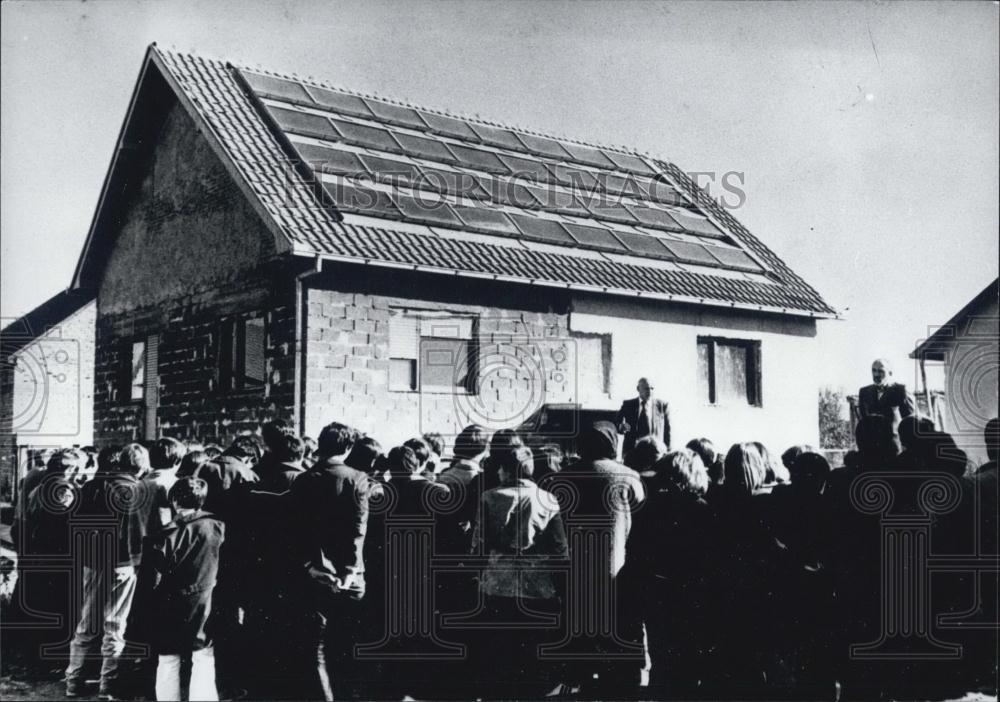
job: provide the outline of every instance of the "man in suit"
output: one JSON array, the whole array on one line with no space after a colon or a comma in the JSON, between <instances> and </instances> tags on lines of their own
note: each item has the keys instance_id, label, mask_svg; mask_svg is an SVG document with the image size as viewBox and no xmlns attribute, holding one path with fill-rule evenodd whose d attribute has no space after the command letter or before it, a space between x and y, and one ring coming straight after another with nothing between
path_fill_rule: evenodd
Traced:
<instances>
[{"instance_id":1,"label":"man in suit","mask_svg":"<svg viewBox=\"0 0 1000 702\"><path fill-rule=\"evenodd\" d=\"M639 379L637 385L638 397L624 401L616 417L616 425L619 433L624 434L623 456L627 456L634 446L637 440L650 434L663 441L669 452L670 445L669 403L653 397L654 383L645 377Z\"/></svg>"},{"instance_id":2,"label":"man in suit","mask_svg":"<svg viewBox=\"0 0 1000 702\"><path fill-rule=\"evenodd\" d=\"M900 420L914 414L914 400L904 384L891 382L892 370L886 359L876 359L871 366L873 384L860 388L858 395L858 412L860 418L874 415L878 415L891 423L893 438L898 453L900 449L898 429Z\"/></svg>"}]
</instances>

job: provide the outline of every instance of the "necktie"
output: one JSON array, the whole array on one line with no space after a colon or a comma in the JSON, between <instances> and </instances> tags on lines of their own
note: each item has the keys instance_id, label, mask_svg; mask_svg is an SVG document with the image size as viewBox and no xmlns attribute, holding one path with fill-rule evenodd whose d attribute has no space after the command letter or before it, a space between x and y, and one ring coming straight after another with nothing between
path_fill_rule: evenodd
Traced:
<instances>
[{"instance_id":1,"label":"necktie","mask_svg":"<svg viewBox=\"0 0 1000 702\"><path fill-rule=\"evenodd\" d=\"M646 406L646 401L641 401L640 410L636 429L638 437L642 437L651 433L649 419Z\"/></svg>"}]
</instances>

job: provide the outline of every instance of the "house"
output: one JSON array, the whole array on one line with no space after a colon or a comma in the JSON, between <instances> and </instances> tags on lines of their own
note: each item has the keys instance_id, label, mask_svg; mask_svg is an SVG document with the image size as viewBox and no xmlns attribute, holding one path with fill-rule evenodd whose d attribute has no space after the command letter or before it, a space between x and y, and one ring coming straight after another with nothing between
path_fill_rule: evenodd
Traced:
<instances>
[{"instance_id":1,"label":"house","mask_svg":"<svg viewBox=\"0 0 1000 702\"><path fill-rule=\"evenodd\" d=\"M0 330L0 431L0 498L8 500L31 451L45 448L88 445L93 443L93 380L96 306L93 297L79 292L62 291Z\"/></svg>"},{"instance_id":2,"label":"house","mask_svg":"<svg viewBox=\"0 0 1000 702\"><path fill-rule=\"evenodd\" d=\"M1000 356L1000 303L1000 279L996 279L912 351L909 357L917 360L922 383L922 393L929 398L932 391L928 389L926 368L928 363L942 365L944 370L946 407L943 413L943 429L953 435L957 443L978 466L987 460L983 431L988 420L998 416L998 360Z\"/></svg>"},{"instance_id":3,"label":"house","mask_svg":"<svg viewBox=\"0 0 1000 702\"><path fill-rule=\"evenodd\" d=\"M561 139L351 92L322 83L152 47L145 57L72 286L96 297L95 438L101 442L168 436L223 441L272 417L286 418L311 437L333 419L350 423L389 444L429 429L452 434L473 420L493 429L517 425L546 402L612 408L634 393L638 376L656 377L658 395L670 401L677 440L708 434L720 444L753 437L781 447L817 439L816 325L837 314L815 291L674 165L633 151Z\"/></svg>"}]
</instances>

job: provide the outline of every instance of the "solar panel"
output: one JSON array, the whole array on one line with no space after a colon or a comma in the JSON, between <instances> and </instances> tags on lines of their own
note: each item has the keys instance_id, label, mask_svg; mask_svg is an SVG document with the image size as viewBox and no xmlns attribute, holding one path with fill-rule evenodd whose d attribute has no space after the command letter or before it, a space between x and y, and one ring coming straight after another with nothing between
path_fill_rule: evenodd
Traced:
<instances>
[{"instance_id":1,"label":"solar panel","mask_svg":"<svg viewBox=\"0 0 1000 702\"><path fill-rule=\"evenodd\" d=\"M517 133L517 136L528 150L541 155L562 160L571 158L564 148L555 140L543 137L521 133Z\"/></svg>"},{"instance_id":2,"label":"solar panel","mask_svg":"<svg viewBox=\"0 0 1000 702\"><path fill-rule=\"evenodd\" d=\"M367 176L367 171L356 155L350 152L323 146L306 143L295 142L294 147L304 162L308 163L314 171L361 176Z\"/></svg>"},{"instance_id":3,"label":"solar panel","mask_svg":"<svg viewBox=\"0 0 1000 702\"><path fill-rule=\"evenodd\" d=\"M399 147L387 130L381 128L333 119L334 124L347 141L381 151L398 151Z\"/></svg>"},{"instance_id":4,"label":"solar panel","mask_svg":"<svg viewBox=\"0 0 1000 702\"><path fill-rule=\"evenodd\" d=\"M650 227L677 231L681 230L680 225L665 211L660 209L647 207L629 205L628 208L636 218L643 224Z\"/></svg>"},{"instance_id":5,"label":"solar panel","mask_svg":"<svg viewBox=\"0 0 1000 702\"><path fill-rule=\"evenodd\" d=\"M339 140L340 136L327 118L319 115L279 107L267 106L268 111L282 130L329 140Z\"/></svg>"},{"instance_id":6,"label":"solar panel","mask_svg":"<svg viewBox=\"0 0 1000 702\"><path fill-rule=\"evenodd\" d=\"M496 155L490 152L478 149L452 144L448 144L448 148L453 152L458 159L461 165L480 170L497 173L502 173L506 174L509 171Z\"/></svg>"},{"instance_id":7,"label":"solar panel","mask_svg":"<svg viewBox=\"0 0 1000 702\"><path fill-rule=\"evenodd\" d=\"M543 183L551 180L552 174L542 161L522 158L505 154L498 154L500 159L515 176L529 178Z\"/></svg>"},{"instance_id":8,"label":"solar panel","mask_svg":"<svg viewBox=\"0 0 1000 702\"><path fill-rule=\"evenodd\" d=\"M686 201L676 189L669 183L661 178L655 177L648 183L648 196L656 201L676 205L685 205Z\"/></svg>"},{"instance_id":9,"label":"solar panel","mask_svg":"<svg viewBox=\"0 0 1000 702\"><path fill-rule=\"evenodd\" d=\"M351 115L370 118L371 114L364 102L360 97L309 85L309 90L318 104L336 111Z\"/></svg>"},{"instance_id":10,"label":"solar panel","mask_svg":"<svg viewBox=\"0 0 1000 702\"><path fill-rule=\"evenodd\" d=\"M511 235L518 235L519 231L505 214L498 210L487 207L477 207L458 205L452 205L454 209L468 227L484 230L495 233L501 233Z\"/></svg>"},{"instance_id":11,"label":"solar panel","mask_svg":"<svg viewBox=\"0 0 1000 702\"><path fill-rule=\"evenodd\" d=\"M557 244L576 244L574 240L560 223L554 220L529 215L515 214L511 213L510 217L526 237Z\"/></svg>"},{"instance_id":12,"label":"solar panel","mask_svg":"<svg viewBox=\"0 0 1000 702\"><path fill-rule=\"evenodd\" d=\"M639 224L637 220L622 204L615 202L613 197L599 197L586 202L587 207L597 218L602 219L629 224Z\"/></svg>"},{"instance_id":13,"label":"solar panel","mask_svg":"<svg viewBox=\"0 0 1000 702\"><path fill-rule=\"evenodd\" d=\"M552 164L552 171L559 183L581 190L588 192L592 192L598 188L598 180L594 173L591 171L570 165L560 164Z\"/></svg>"},{"instance_id":14,"label":"solar panel","mask_svg":"<svg viewBox=\"0 0 1000 702\"><path fill-rule=\"evenodd\" d=\"M438 140L401 133L393 132L395 137L405 152L413 156L444 162L454 162L455 156Z\"/></svg>"},{"instance_id":15,"label":"solar panel","mask_svg":"<svg viewBox=\"0 0 1000 702\"><path fill-rule=\"evenodd\" d=\"M663 258L674 258L674 254L670 251L655 237L618 230L616 230L615 234L629 250L635 253L651 255Z\"/></svg>"},{"instance_id":16,"label":"solar panel","mask_svg":"<svg viewBox=\"0 0 1000 702\"><path fill-rule=\"evenodd\" d=\"M627 250L623 244L607 229L600 228L569 223L562 224L580 244L622 252Z\"/></svg>"},{"instance_id":17,"label":"solar panel","mask_svg":"<svg viewBox=\"0 0 1000 702\"><path fill-rule=\"evenodd\" d=\"M393 199L406 219L417 221L434 226L442 225L461 229L462 224L448 204L438 199L414 197L400 193L394 193Z\"/></svg>"},{"instance_id":18,"label":"solar panel","mask_svg":"<svg viewBox=\"0 0 1000 702\"><path fill-rule=\"evenodd\" d=\"M718 246L706 246L709 252L723 263L726 267L749 271L759 271L763 268L746 253L739 249L729 248Z\"/></svg>"},{"instance_id":19,"label":"solar panel","mask_svg":"<svg viewBox=\"0 0 1000 702\"><path fill-rule=\"evenodd\" d=\"M401 161L368 154L361 154L360 159L377 181L394 183L398 182L409 185L422 182L422 173L416 165Z\"/></svg>"},{"instance_id":20,"label":"solar panel","mask_svg":"<svg viewBox=\"0 0 1000 702\"><path fill-rule=\"evenodd\" d=\"M530 187L530 192L540 201L542 209L588 218L592 215L577 195L554 187L544 188Z\"/></svg>"},{"instance_id":21,"label":"solar panel","mask_svg":"<svg viewBox=\"0 0 1000 702\"><path fill-rule=\"evenodd\" d=\"M472 130L467 123L461 120L446 116L434 113L419 111L420 116L427 124L434 133L475 141L479 140L478 136Z\"/></svg>"},{"instance_id":22,"label":"solar panel","mask_svg":"<svg viewBox=\"0 0 1000 702\"><path fill-rule=\"evenodd\" d=\"M259 94L280 99L296 100L311 104L313 102L306 90L299 83L275 77L244 71L240 71L254 91Z\"/></svg>"},{"instance_id":23,"label":"solar panel","mask_svg":"<svg viewBox=\"0 0 1000 702\"><path fill-rule=\"evenodd\" d=\"M521 150L523 146L514 133L508 130L493 126L470 122L468 126L476 133L483 142L500 147L515 150Z\"/></svg>"},{"instance_id":24,"label":"solar panel","mask_svg":"<svg viewBox=\"0 0 1000 702\"><path fill-rule=\"evenodd\" d=\"M536 209L540 205L529 187L509 178L480 177L479 181L482 187L488 191L491 200L510 206L523 208Z\"/></svg>"},{"instance_id":25,"label":"solar panel","mask_svg":"<svg viewBox=\"0 0 1000 702\"><path fill-rule=\"evenodd\" d=\"M419 183L421 188L434 190L452 195L480 199L486 199L490 196L482 186L479 179L472 174L458 171L448 171L421 165L420 170L423 176Z\"/></svg>"},{"instance_id":26,"label":"solar panel","mask_svg":"<svg viewBox=\"0 0 1000 702\"><path fill-rule=\"evenodd\" d=\"M428 127L414 109L402 106L371 99L366 99L365 101L369 109L378 119L388 121L424 130Z\"/></svg>"},{"instance_id":27,"label":"solar panel","mask_svg":"<svg viewBox=\"0 0 1000 702\"><path fill-rule=\"evenodd\" d=\"M718 265L717 261L708 251L704 245L685 242L673 241L662 241L663 245L672 251L680 260L699 264Z\"/></svg>"},{"instance_id":28,"label":"solar panel","mask_svg":"<svg viewBox=\"0 0 1000 702\"><path fill-rule=\"evenodd\" d=\"M562 144L575 160L604 168L614 168L614 164L600 150L584 145L566 142Z\"/></svg>"},{"instance_id":29,"label":"solar panel","mask_svg":"<svg viewBox=\"0 0 1000 702\"><path fill-rule=\"evenodd\" d=\"M393 204L387 193L380 191L358 187L342 181L336 183L323 181L323 188L334 203L338 209L356 212L376 217L399 218L401 213Z\"/></svg>"},{"instance_id":30,"label":"solar panel","mask_svg":"<svg viewBox=\"0 0 1000 702\"><path fill-rule=\"evenodd\" d=\"M622 153L608 149L603 152L619 168L634 173L645 175L652 175L656 172L639 157L631 154Z\"/></svg>"},{"instance_id":31,"label":"solar panel","mask_svg":"<svg viewBox=\"0 0 1000 702\"><path fill-rule=\"evenodd\" d=\"M638 187L632 183L633 179L625 176L610 172L597 173L597 179L603 189L608 192L615 193L631 192L635 193Z\"/></svg>"},{"instance_id":32,"label":"solar panel","mask_svg":"<svg viewBox=\"0 0 1000 702\"><path fill-rule=\"evenodd\" d=\"M701 235L719 238L724 238L725 234L707 219L696 216L685 210L672 210L670 214L673 219L677 220L684 230L692 232Z\"/></svg>"}]
</instances>

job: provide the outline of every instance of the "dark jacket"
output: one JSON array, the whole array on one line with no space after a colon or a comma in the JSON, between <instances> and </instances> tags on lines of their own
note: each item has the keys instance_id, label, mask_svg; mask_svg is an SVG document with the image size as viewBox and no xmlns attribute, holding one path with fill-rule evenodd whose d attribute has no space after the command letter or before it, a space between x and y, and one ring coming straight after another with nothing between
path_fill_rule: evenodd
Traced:
<instances>
[{"instance_id":1,"label":"dark jacket","mask_svg":"<svg viewBox=\"0 0 1000 702\"><path fill-rule=\"evenodd\" d=\"M342 578L351 573L364 574L363 549L367 526L369 507L369 492L376 484L364 474L339 461L327 459L319 462L293 482L289 492L292 513L297 522L297 540L300 548L299 559L303 567L311 566L330 571L332 575Z\"/></svg>"},{"instance_id":2,"label":"dark jacket","mask_svg":"<svg viewBox=\"0 0 1000 702\"><path fill-rule=\"evenodd\" d=\"M899 451L898 426L902 418L913 415L915 411L915 405L914 398L904 385L899 383L888 383L879 398L877 385L872 384L860 388L858 395L858 413L860 417L875 415L881 415L891 423L893 436Z\"/></svg>"},{"instance_id":3,"label":"dark jacket","mask_svg":"<svg viewBox=\"0 0 1000 702\"><path fill-rule=\"evenodd\" d=\"M153 579L151 641L159 653L184 653L206 647L211 642L205 628L211 611L212 590L215 586L218 573L220 549L225 539L225 525L211 514L200 511L177 516L161 530L150 538L148 557L151 562L145 565Z\"/></svg>"},{"instance_id":4,"label":"dark jacket","mask_svg":"<svg viewBox=\"0 0 1000 702\"><path fill-rule=\"evenodd\" d=\"M637 440L643 437L638 434L637 429L640 406L640 398L637 397L624 401L615 419L615 427L619 426L623 419L629 424L630 430L625 433L622 451L624 457L633 448ZM670 432L669 407L667 402L654 397L647 409L648 419L650 426L650 434L661 440L670 449Z\"/></svg>"},{"instance_id":5,"label":"dark jacket","mask_svg":"<svg viewBox=\"0 0 1000 702\"><path fill-rule=\"evenodd\" d=\"M264 491L272 493L283 493L290 489L292 483L296 478L305 473L305 469L297 465L273 461L269 461L263 465L259 463L253 468L259 479L253 490Z\"/></svg>"},{"instance_id":6,"label":"dark jacket","mask_svg":"<svg viewBox=\"0 0 1000 702\"><path fill-rule=\"evenodd\" d=\"M255 489L259 479L256 473L244 462L232 456L223 455L203 464L190 474L179 472L177 477L197 477L206 481L208 489L208 496L205 503L205 510L211 512L227 522L232 518L238 516L243 499L250 489Z\"/></svg>"},{"instance_id":7,"label":"dark jacket","mask_svg":"<svg viewBox=\"0 0 1000 702\"><path fill-rule=\"evenodd\" d=\"M77 513L81 518L94 523L94 528L88 531L91 537L97 539L101 529L113 528L116 538L116 550L109 561L108 554L102 554L99 548L83 548L83 565L94 568L135 566L140 564L143 550L143 540L147 533L151 513L155 508L155 494L150 485L130 474L117 473L98 477L83 486L80 496L80 506Z\"/></svg>"}]
</instances>

